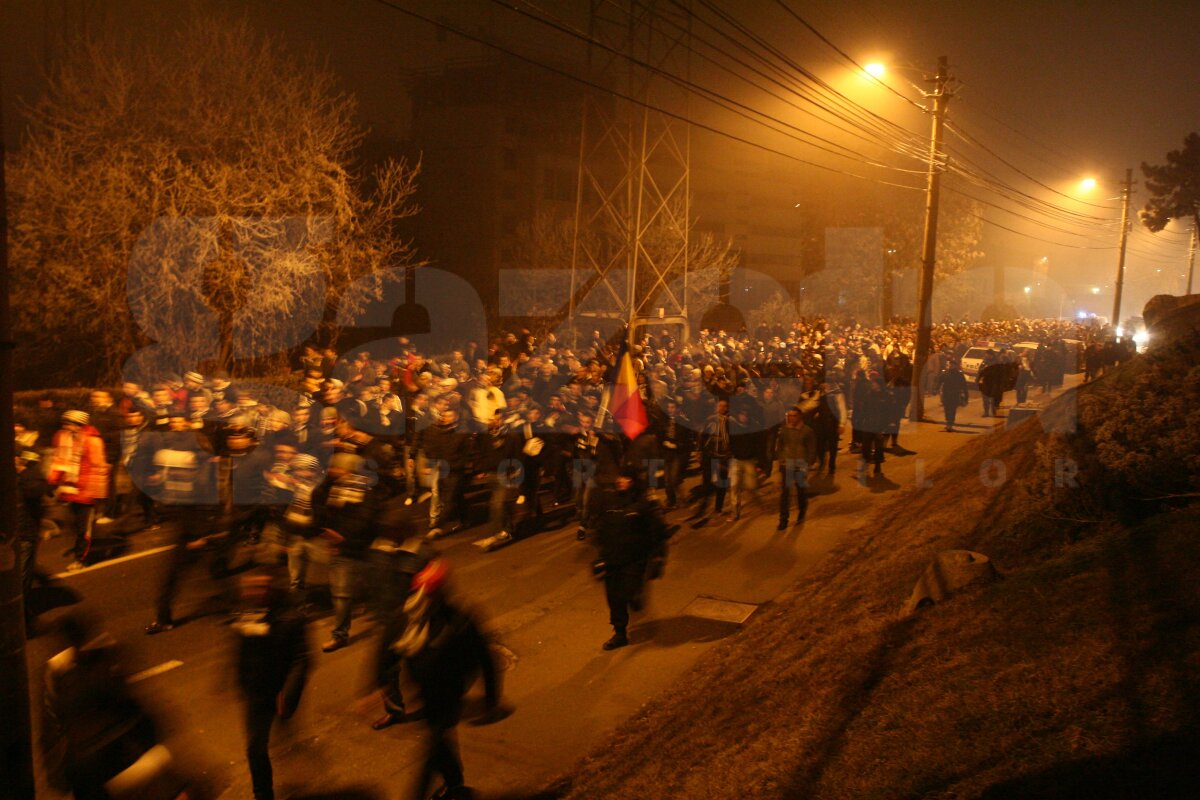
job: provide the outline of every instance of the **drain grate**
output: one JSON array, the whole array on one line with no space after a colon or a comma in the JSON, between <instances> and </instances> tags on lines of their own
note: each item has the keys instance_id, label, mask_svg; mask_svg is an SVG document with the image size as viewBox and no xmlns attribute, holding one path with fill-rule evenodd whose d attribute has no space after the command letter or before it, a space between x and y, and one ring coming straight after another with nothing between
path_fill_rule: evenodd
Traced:
<instances>
[{"instance_id":1,"label":"drain grate","mask_svg":"<svg viewBox=\"0 0 1200 800\"><path fill-rule=\"evenodd\" d=\"M742 624L757 610L758 605L738 602L703 596L698 596L685 607L683 615L737 624Z\"/></svg>"}]
</instances>

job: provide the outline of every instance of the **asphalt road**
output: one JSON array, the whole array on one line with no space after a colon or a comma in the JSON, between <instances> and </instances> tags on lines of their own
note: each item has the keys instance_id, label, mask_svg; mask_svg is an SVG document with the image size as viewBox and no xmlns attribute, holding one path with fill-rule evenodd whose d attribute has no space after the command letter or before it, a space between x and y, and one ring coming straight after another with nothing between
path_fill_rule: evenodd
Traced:
<instances>
[{"instance_id":1,"label":"asphalt road","mask_svg":"<svg viewBox=\"0 0 1200 800\"><path fill-rule=\"evenodd\" d=\"M774 599L814 565L877 504L903 490L929 491L926 477L941 459L965 442L994 430L1003 420L982 420L977 399L959 417L965 433L943 433L940 424L904 424L900 440L912 454L888 457L884 479L858 483L844 436L837 477L816 479L807 522L777 533L775 488L762 489L761 514L751 509L739 522L689 520L686 509L669 516L682 527L672 543L665 578L652 584L648 607L632 621L629 647L608 654L598 647L610 633L602 588L588 573L594 550L575 539L575 525L546 531L487 555L471 546L481 529L465 530L436 543L453 565L452 590L475 610L502 649L506 665L505 694L515 713L488 727L462 726L459 736L469 781L487 797L519 797L569 768L650 698L670 685L708 649L740 629L736 617ZM176 604L177 628L154 638L143 635L166 564L166 529L135 534L129 554L78 573L60 575L55 602L77 601L104 620L107 630L124 645L137 690L162 720L172 751L220 797L250 797L241 730L241 711L231 669L232 636L203 563L189 571ZM366 689L371 633L366 618L356 617L350 647L328 655L318 651L332 626L327 614L315 620L310 635L315 666L297 717L276 729L272 745L278 797L395 797L406 792L420 757L420 722L374 732L369 725L380 710L354 707ZM42 635L28 643L35 709L39 708L41 667L54 650L53 636ZM52 572L66 565L63 537L43 544L41 563ZM935 399L927 413L941 413ZM61 796L46 788L39 797Z\"/></svg>"}]
</instances>

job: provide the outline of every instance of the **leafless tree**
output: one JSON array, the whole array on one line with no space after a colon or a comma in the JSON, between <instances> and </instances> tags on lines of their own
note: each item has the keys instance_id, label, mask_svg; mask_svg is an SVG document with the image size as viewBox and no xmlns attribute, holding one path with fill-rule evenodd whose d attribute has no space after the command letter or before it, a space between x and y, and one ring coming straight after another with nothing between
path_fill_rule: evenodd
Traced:
<instances>
[{"instance_id":1,"label":"leafless tree","mask_svg":"<svg viewBox=\"0 0 1200 800\"><path fill-rule=\"evenodd\" d=\"M308 338L338 308L353 311L377 295L390 269L418 263L410 243L398 233L395 222L418 211L413 199L419 166L390 160L364 175L354 158L364 132L355 122L355 99L339 89L334 75L310 58L293 56L277 41L243 24L205 18L184 26L166 40L136 43L112 34L77 43L47 77L46 92L25 108L28 125L23 145L11 160L12 257L23 346L50 345L25 356L39 361L64 357L54 342L88 342L99 356L95 374L115 380L136 353L148 364L193 368L275 357Z\"/></svg>"}]
</instances>

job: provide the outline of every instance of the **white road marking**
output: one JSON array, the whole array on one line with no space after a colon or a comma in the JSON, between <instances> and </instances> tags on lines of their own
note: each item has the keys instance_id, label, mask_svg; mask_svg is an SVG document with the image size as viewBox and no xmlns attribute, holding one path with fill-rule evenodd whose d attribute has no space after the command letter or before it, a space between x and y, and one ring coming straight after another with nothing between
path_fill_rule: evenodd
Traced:
<instances>
[{"instance_id":1,"label":"white road marking","mask_svg":"<svg viewBox=\"0 0 1200 800\"><path fill-rule=\"evenodd\" d=\"M136 683L172 670L183 665L183 661L171 660L147 669L133 675L127 679L127 683Z\"/></svg>"},{"instance_id":2,"label":"white road marking","mask_svg":"<svg viewBox=\"0 0 1200 800\"><path fill-rule=\"evenodd\" d=\"M166 545L104 561L75 571L64 571L51 576L55 579L64 579L121 563L157 554L172 549L173 545Z\"/></svg>"}]
</instances>

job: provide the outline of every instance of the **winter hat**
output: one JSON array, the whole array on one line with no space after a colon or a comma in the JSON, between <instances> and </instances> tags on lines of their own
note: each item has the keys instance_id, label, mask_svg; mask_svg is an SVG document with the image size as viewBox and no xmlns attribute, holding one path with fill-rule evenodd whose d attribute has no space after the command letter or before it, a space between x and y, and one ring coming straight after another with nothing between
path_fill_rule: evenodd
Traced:
<instances>
[{"instance_id":1,"label":"winter hat","mask_svg":"<svg viewBox=\"0 0 1200 800\"><path fill-rule=\"evenodd\" d=\"M67 410L62 416L63 422L73 423L83 426L89 424L90 418L88 413L78 410Z\"/></svg>"}]
</instances>

